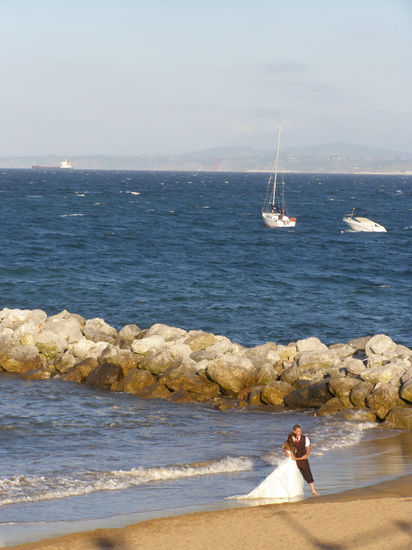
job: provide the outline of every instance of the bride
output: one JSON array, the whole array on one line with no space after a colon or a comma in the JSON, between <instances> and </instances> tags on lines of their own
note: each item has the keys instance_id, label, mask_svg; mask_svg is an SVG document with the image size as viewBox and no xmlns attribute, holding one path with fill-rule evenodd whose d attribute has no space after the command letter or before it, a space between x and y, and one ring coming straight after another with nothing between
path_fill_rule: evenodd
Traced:
<instances>
[{"instance_id":1,"label":"bride","mask_svg":"<svg viewBox=\"0 0 412 550\"><path fill-rule=\"evenodd\" d=\"M304 492L304 480L295 462L300 459L296 457L295 449L294 436L292 431L282 448L283 448L287 457L281 461L277 468L262 481L256 488L246 495L237 496L231 498L238 499L285 499L302 496Z\"/></svg>"}]
</instances>

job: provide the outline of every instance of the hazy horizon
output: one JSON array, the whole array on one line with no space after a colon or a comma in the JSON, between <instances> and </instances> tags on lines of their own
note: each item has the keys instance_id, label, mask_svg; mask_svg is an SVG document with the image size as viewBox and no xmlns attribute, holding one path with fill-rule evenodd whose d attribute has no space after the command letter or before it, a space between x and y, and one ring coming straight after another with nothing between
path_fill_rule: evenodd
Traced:
<instances>
[{"instance_id":1,"label":"hazy horizon","mask_svg":"<svg viewBox=\"0 0 412 550\"><path fill-rule=\"evenodd\" d=\"M187 0L147 2L127 0L74 0L69 4L45 0L3 0L0 4L1 55L3 80L0 89L0 156L89 156L178 155L220 147L251 147L261 150L273 150L277 124L283 124L282 148L319 146L340 142L412 154L412 53L412 4L406 0L365 0L360 3L355 0L295 0L292 4L274 0L210 2L206 4Z\"/></svg>"}]
</instances>

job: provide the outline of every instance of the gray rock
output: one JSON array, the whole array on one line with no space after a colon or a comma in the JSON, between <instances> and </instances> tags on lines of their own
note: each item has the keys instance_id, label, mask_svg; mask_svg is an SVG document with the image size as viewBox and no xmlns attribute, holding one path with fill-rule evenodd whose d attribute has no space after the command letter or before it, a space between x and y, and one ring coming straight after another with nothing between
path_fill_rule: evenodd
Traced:
<instances>
[{"instance_id":1,"label":"gray rock","mask_svg":"<svg viewBox=\"0 0 412 550\"><path fill-rule=\"evenodd\" d=\"M42 332L32 335L32 342L37 348L40 352L48 358L53 358L57 356L65 351L66 345L60 336L49 330L43 330Z\"/></svg>"},{"instance_id":2,"label":"gray rock","mask_svg":"<svg viewBox=\"0 0 412 550\"><path fill-rule=\"evenodd\" d=\"M65 310L58 314L50 317L49 317L45 323L45 328L59 336L61 340L69 344L74 343L82 339L83 334L82 331L83 324L79 316L71 314Z\"/></svg>"},{"instance_id":3,"label":"gray rock","mask_svg":"<svg viewBox=\"0 0 412 550\"><path fill-rule=\"evenodd\" d=\"M358 338L349 341L348 344L349 345L355 349L355 351L365 351L366 346L369 341L371 338L371 336L366 336Z\"/></svg>"},{"instance_id":4,"label":"gray rock","mask_svg":"<svg viewBox=\"0 0 412 550\"><path fill-rule=\"evenodd\" d=\"M4 348L0 350L0 365L5 371L9 372L22 373L42 368L43 362L37 347L33 345L17 345L9 348Z\"/></svg>"},{"instance_id":5,"label":"gray rock","mask_svg":"<svg viewBox=\"0 0 412 550\"><path fill-rule=\"evenodd\" d=\"M327 382L323 381L304 387L289 394L284 398L285 404L288 408L319 408L330 399L333 397L328 388Z\"/></svg>"},{"instance_id":6,"label":"gray rock","mask_svg":"<svg viewBox=\"0 0 412 550\"><path fill-rule=\"evenodd\" d=\"M260 385L264 385L269 384L278 380L279 376L278 370L276 370L271 364L267 363L258 369L257 374L256 383Z\"/></svg>"},{"instance_id":7,"label":"gray rock","mask_svg":"<svg viewBox=\"0 0 412 550\"><path fill-rule=\"evenodd\" d=\"M124 341L129 344L132 344L133 342L138 336L142 331L136 324L129 324L124 326L123 326L121 330L119 331L118 336L122 341Z\"/></svg>"},{"instance_id":8,"label":"gray rock","mask_svg":"<svg viewBox=\"0 0 412 550\"><path fill-rule=\"evenodd\" d=\"M279 355L281 360L286 361L294 361L295 358L298 352L295 344L289 344L288 346L278 345L276 349L276 350Z\"/></svg>"},{"instance_id":9,"label":"gray rock","mask_svg":"<svg viewBox=\"0 0 412 550\"><path fill-rule=\"evenodd\" d=\"M159 323L158 323L151 326L147 331L145 337L158 336L162 337L166 341L174 341L179 339L187 335L187 331L178 327L174 327Z\"/></svg>"},{"instance_id":10,"label":"gray rock","mask_svg":"<svg viewBox=\"0 0 412 550\"><path fill-rule=\"evenodd\" d=\"M308 351L325 351L328 349L326 345L321 342L318 338L314 337L298 340L296 343L297 352L300 353Z\"/></svg>"},{"instance_id":11,"label":"gray rock","mask_svg":"<svg viewBox=\"0 0 412 550\"><path fill-rule=\"evenodd\" d=\"M366 407L366 400L372 392L374 387L370 382L363 381L354 386L350 393L349 397L351 402L355 407L362 408Z\"/></svg>"},{"instance_id":12,"label":"gray rock","mask_svg":"<svg viewBox=\"0 0 412 550\"><path fill-rule=\"evenodd\" d=\"M352 405L349 397L352 391L360 382L358 379L350 378L335 378L330 380L329 385L329 391L335 396L343 403L345 407L351 407Z\"/></svg>"},{"instance_id":13,"label":"gray rock","mask_svg":"<svg viewBox=\"0 0 412 550\"><path fill-rule=\"evenodd\" d=\"M244 350L243 356L251 360L254 366L259 369L266 365L272 366L276 363L281 360L279 353L277 353L276 349L276 345L272 342L268 342L268 343Z\"/></svg>"},{"instance_id":14,"label":"gray rock","mask_svg":"<svg viewBox=\"0 0 412 550\"><path fill-rule=\"evenodd\" d=\"M371 382L373 384L380 383L384 384L389 383L392 379L399 384L401 376L405 373L406 369L405 367L399 364L393 363L389 363L382 366L378 366L367 370L361 373L361 377L363 380Z\"/></svg>"},{"instance_id":15,"label":"gray rock","mask_svg":"<svg viewBox=\"0 0 412 550\"><path fill-rule=\"evenodd\" d=\"M309 350L305 351L299 352L296 358L297 363L301 371L313 368L318 369L323 368L328 369L335 365L340 360L335 350L330 350L326 348L326 350L316 351Z\"/></svg>"},{"instance_id":16,"label":"gray rock","mask_svg":"<svg viewBox=\"0 0 412 550\"><path fill-rule=\"evenodd\" d=\"M101 318L95 318L87 320L83 328L83 332L86 338L94 342L102 342L115 343L118 335L116 329L108 324Z\"/></svg>"},{"instance_id":17,"label":"gray rock","mask_svg":"<svg viewBox=\"0 0 412 550\"><path fill-rule=\"evenodd\" d=\"M393 428L412 430L412 407L400 406L396 406L390 411L385 420L385 424Z\"/></svg>"},{"instance_id":18,"label":"gray rock","mask_svg":"<svg viewBox=\"0 0 412 550\"><path fill-rule=\"evenodd\" d=\"M408 402L412 403L412 378L410 378L401 386L400 393L401 398Z\"/></svg>"},{"instance_id":19,"label":"gray rock","mask_svg":"<svg viewBox=\"0 0 412 550\"><path fill-rule=\"evenodd\" d=\"M408 380L412 379L412 367L409 367L402 376L401 379L401 384L405 384Z\"/></svg>"},{"instance_id":20,"label":"gray rock","mask_svg":"<svg viewBox=\"0 0 412 550\"><path fill-rule=\"evenodd\" d=\"M243 388L254 384L256 377L256 372L250 359L229 354L225 354L219 358L209 362L206 372L208 378L219 385L223 393L230 396L236 396Z\"/></svg>"},{"instance_id":21,"label":"gray rock","mask_svg":"<svg viewBox=\"0 0 412 550\"><path fill-rule=\"evenodd\" d=\"M79 361L71 353L65 352L59 356L55 357L53 363L54 367L58 373L63 374L73 367Z\"/></svg>"},{"instance_id":22,"label":"gray rock","mask_svg":"<svg viewBox=\"0 0 412 550\"><path fill-rule=\"evenodd\" d=\"M119 390L124 392L137 394L144 390L144 388L153 384L156 382L156 378L151 374L148 371L136 369L133 369L128 372L126 376L119 386Z\"/></svg>"},{"instance_id":23,"label":"gray rock","mask_svg":"<svg viewBox=\"0 0 412 550\"><path fill-rule=\"evenodd\" d=\"M317 410L316 413L317 416L328 416L337 414L341 410L346 406L340 399L336 397L332 397Z\"/></svg>"},{"instance_id":24,"label":"gray rock","mask_svg":"<svg viewBox=\"0 0 412 550\"><path fill-rule=\"evenodd\" d=\"M360 359L352 358L346 358L343 363L344 366L350 374L356 375L360 375L362 373L366 370L366 367L364 363Z\"/></svg>"},{"instance_id":25,"label":"gray rock","mask_svg":"<svg viewBox=\"0 0 412 550\"><path fill-rule=\"evenodd\" d=\"M295 391L293 387L289 384L285 382L279 381L275 381L263 387L261 391L261 401L267 404L278 406L283 406L285 396Z\"/></svg>"},{"instance_id":26,"label":"gray rock","mask_svg":"<svg viewBox=\"0 0 412 550\"><path fill-rule=\"evenodd\" d=\"M291 385L293 385L296 380L300 377L300 372L298 367L295 363L293 365L283 370L280 376L280 380L287 383Z\"/></svg>"},{"instance_id":27,"label":"gray rock","mask_svg":"<svg viewBox=\"0 0 412 550\"><path fill-rule=\"evenodd\" d=\"M209 333L201 331L190 331L187 337L183 342L190 347L193 353L194 352L206 349L218 343L219 341L213 333Z\"/></svg>"},{"instance_id":28,"label":"gray rock","mask_svg":"<svg viewBox=\"0 0 412 550\"><path fill-rule=\"evenodd\" d=\"M119 381L122 377L122 370L119 365L103 364L97 367L87 376L86 380L86 384L96 386L102 389L120 389L115 386Z\"/></svg>"},{"instance_id":29,"label":"gray rock","mask_svg":"<svg viewBox=\"0 0 412 550\"><path fill-rule=\"evenodd\" d=\"M333 350L341 361L353 355L355 351L354 348L347 344L342 343L338 343L330 346L329 349Z\"/></svg>"},{"instance_id":30,"label":"gray rock","mask_svg":"<svg viewBox=\"0 0 412 550\"><path fill-rule=\"evenodd\" d=\"M134 340L131 346L131 351L137 354L146 355L159 352L164 349L166 345L165 341L163 337L159 335L154 335Z\"/></svg>"},{"instance_id":31,"label":"gray rock","mask_svg":"<svg viewBox=\"0 0 412 550\"><path fill-rule=\"evenodd\" d=\"M396 348L396 344L389 336L382 334L377 334L370 339L367 343L365 347L365 351L368 356L372 354L378 355L382 355L386 357L392 358L394 356L393 354Z\"/></svg>"},{"instance_id":32,"label":"gray rock","mask_svg":"<svg viewBox=\"0 0 412 550\"><path fill-rule=\"evenodd\" d=\"M378 384L366 401L368 408L372 410L376 415L376 416L382 420L386 417L389 411L396 406L403 404L399 396L398 389L390 383L386 384Z\"/></svg>"}]
</instances>

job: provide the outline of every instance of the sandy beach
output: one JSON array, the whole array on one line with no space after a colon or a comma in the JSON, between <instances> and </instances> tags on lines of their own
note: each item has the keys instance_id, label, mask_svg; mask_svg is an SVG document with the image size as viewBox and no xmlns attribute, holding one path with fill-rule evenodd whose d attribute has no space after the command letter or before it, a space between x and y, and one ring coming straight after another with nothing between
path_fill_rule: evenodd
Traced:
<instances>
[{"instance_id":1,"label":"sandy beach","mask_svg":"<svg viewBox=\"0 0 412 550\"><path fill-rule=\"evenodd\" d=\"M219 548L240 550L254 548L262 550L285 550L297 545L303 549L344 550L350 549L405 550L412 547L412 474L372 486L331 496L321 496L298 503L278 505L267 505L256 507L190 514L147 521L120 529L101 529L10 547L14 550L151 550L185 549L202 550Z\"/></svg>"}]
</instances>

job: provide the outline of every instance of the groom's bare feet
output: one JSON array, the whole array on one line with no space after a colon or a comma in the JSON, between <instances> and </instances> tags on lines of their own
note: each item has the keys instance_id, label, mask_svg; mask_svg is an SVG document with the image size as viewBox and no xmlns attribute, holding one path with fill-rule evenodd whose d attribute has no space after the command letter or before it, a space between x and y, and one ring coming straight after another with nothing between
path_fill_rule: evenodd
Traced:
<instances>
[{"instance_id":1,"label":"groom's bare feet","mask_svg":"<svg viewBox=\"0 0 412 550\"><path fill-rule=\"evenodd\" d=\"M319 493L315 491L313 491L312 494L312 496L319 496Z\"/></svg>"}]
</instances>

